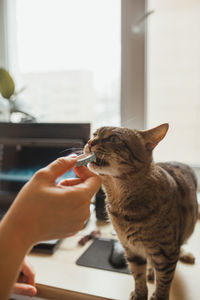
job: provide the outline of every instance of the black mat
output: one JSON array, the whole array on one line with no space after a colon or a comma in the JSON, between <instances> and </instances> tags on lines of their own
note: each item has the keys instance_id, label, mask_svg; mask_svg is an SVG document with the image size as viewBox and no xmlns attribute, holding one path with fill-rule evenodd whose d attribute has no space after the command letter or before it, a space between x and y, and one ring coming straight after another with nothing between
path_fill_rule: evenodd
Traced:
<instances>
[{"instance_id":1,"label":"black mat","mask_svg":"<svg viewBox=\"0 0 200 300\"><path fill-rule=\"evenodd\" d=\"M82 266L89 267L106 270L110 271L123 273L130 274L128 267L120 268L114 268L109 262L109 258L111 251L112 243L113 239L106 239L98 238L94 240L94 241L89 247L80 257L76 262L78 265Z\"/></svg>"}]
</instances>

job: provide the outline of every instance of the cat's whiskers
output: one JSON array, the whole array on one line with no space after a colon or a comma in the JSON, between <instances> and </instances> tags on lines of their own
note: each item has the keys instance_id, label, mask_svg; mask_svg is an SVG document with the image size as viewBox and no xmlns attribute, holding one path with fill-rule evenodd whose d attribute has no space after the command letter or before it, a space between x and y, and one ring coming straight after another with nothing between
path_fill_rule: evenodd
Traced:
<instances>
[{"instance_id":1,"label":"cat's whiskers","mask_svg":"<svg viewBox=\"0 0 200 300\"><path fill-rule=\"evenodd\" d=\"M68 148L63 150L59 152L60 154L65 152L69 152L72 153L72 152L78 155L79 155L83 153L83 148L82 148L70 147L72 148Z\"/></svg>"},{"instance_id":2,"label":"cat's whiskers","mask_svg":"<svg viewBox=\"0 0 200 300\"><path fill-rule=\"evenodd\" d=\"M105 155L105 153L101 158L100 166L102 164L103 164L104 159Z\"/></svg>"}]
</instances>

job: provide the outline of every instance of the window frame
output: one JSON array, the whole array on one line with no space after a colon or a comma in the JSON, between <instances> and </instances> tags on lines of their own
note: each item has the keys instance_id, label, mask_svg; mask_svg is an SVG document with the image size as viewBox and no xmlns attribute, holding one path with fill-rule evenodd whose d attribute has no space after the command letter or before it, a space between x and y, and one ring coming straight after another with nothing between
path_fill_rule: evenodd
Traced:
<instances>
[{"instance_id":1,"label":"window frame","mask_svg":"<svg viewBox=\"0 0 200 300\"><path fill-rule=\"evenodd\" d=\"M121 125L124 127L143 129L146 127L146 62L145 56L146 42L146 23L144 18L146 11L146 0L121 0L121 31L122 42L121 67Z\"/></svg>"},{"instance_id":2,"label":"window frame","mask_svg":"<svg viewBox=\"0 0 200 300\"><path fill-rule=\"evenodd\" d=\"M146 39L147 33L147 25L145 21L148 15L147 10L147 0L121 0L121 95L120 100L121 106L120 110L121 126L125 127L141 129L145 129L147 124L147 108L146 92L147 88L146 55L147 43ZM17 53L10 49L15 38L15 32L11 31L10 28L9 18L12 18L12 27L15 21L14 17L16 5L16 0L0 0L0 66L5 68L16 75L18 71L17 63L11 58ZM200 181L200 166L193 165L192 167L197 175L199 183Z\"/></svg>"}]
</instances>

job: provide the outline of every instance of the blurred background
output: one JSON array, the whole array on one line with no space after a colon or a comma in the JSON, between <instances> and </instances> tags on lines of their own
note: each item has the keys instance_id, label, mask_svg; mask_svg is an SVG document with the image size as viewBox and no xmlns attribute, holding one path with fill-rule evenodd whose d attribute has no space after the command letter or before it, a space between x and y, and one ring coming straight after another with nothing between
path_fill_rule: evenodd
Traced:
<instances>
[{"instance_id":1,"label":"blurred background","mask_svg":"<svg viewBox=\"0 0 200 300\"><path fill-rule=\"evenodd\" d=\"M167 122L171 125L165 140L156 148L155 155L156 160L180 160L198 168L200 161L200 140L199 136L200 122L200 37L199 33L200 23L200 2L196 0L150 0L146 1L140 0L25 0L10 0L6 1L0 0L2 6L4 1L4 18L0 20L1 44L1 65L7 68L14 78L18 89L25 86L25 90L19 95L18 100L21 106L36 117L38 122L90 122L93 130L100 126L105 125L123 126L141 129L148 128Z\"/></svg>"}]
</instances>

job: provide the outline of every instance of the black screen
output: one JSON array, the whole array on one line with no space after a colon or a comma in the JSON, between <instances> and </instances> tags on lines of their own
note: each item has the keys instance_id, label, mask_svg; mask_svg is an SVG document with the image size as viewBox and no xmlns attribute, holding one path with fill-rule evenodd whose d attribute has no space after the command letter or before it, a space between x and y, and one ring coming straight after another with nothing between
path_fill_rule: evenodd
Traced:
<instances>
[{"instance_id":1,"label":"black screen","mask_svg":"<svg viewBox=\"0 0 200 300\"><path fill-rule=\"evenodd\" d=\"M6 195L12 195L18 192L21 188L33 175L37 170L45 166L59 157L68 155L73 152L78 152L82 150L90 135L90 124L48 124L44 123L22 124L0 123L0 199ZM76 177L72 169L61 177L66 178L71 178Z\"/></svg>"}]
</instances>

